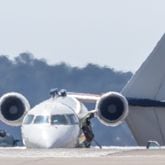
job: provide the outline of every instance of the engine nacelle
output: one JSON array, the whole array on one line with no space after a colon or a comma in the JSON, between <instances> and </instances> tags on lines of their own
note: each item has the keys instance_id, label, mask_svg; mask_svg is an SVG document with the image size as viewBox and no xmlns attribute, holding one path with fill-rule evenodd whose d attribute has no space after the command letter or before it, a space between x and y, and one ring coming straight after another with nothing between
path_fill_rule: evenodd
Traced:
<instances>
[{"instance_id":1,"label":"engine nacelle","mask_svg":"<svg viewBox=\"0 0 165 165\"><path fill-rule=\"evenodd\" d=\"M128 104L127 100L124 96L119 93L115 92L108 92L101 96L101 98L97 101L96 106L97 113L96 113L99 120L104 124L108 126L114 126L118 125L127 117L128 113Z\"/></svg>"},{"instance_id":2,"label":"engine nacelle","mask_svg":"<svg viewBox=\"0 0 165 165\"><path fill-rule=\"evenodd\" d=\"M27 99L21 94L15 92L11 92L3 95L0 99L0 120L1 120L6 124L13 126L18 126L22 124L23 119L26 114L30 109L30 105Z\"/></svg>"}]
</instances>

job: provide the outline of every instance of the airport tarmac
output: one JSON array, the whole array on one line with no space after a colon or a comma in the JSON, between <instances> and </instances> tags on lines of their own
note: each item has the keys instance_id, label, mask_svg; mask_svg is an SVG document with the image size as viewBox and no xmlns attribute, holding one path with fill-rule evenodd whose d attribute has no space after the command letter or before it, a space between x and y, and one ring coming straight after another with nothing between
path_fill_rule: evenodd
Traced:
<instances>
[{"instance_id":1,"label":"airport tarmac","mask_svg":"<svg viewBox=\"0 0 165 165\"><path fill-rule=\"evenodd\" d=\"M134 148L130 148L126 147L128 148L107 148L99 149L95 148L87 149L51 149L47 150L43 149L36 149L14 148L1 148L0 151L0 164L3 165L23 165L21 164L28 165L82 165L86 164L93 165L137 165L142 164L153 165L164 165L165 163L165 149L154 149Z\"/></svg>"}]
</instances>

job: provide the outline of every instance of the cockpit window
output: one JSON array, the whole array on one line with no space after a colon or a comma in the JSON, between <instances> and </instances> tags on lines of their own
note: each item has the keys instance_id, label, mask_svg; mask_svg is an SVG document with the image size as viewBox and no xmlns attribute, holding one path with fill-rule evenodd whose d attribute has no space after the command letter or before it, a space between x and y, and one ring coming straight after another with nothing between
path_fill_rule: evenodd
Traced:
<instances>
[{"instance_id":1,"label":"cockpit window","mask_svg":"<svg viewBox=\"0 0 165 165\"><path fill-rule=\"evenodd\" d=\"M35 115L30 115L30 114L26 116L23 122L23 124L31 124L33 120L34 116Z\"/></svg>"},{"instance_id":2,"label":"cockpit window","mask_svg":"<svg viewBox=\"0 0 165 165\"><path fill-rule=\"evenodd\" d=\"M67 119L65 115L52 115L51 118L51 124L65 125L69 124L68 123Z\"/></svg>"},{"instance_id":3,"label":"cockpit window","mask_svg":"<svg viewBox=\"0 0 165 165\"><path fill-rule=\"evenodd\" d=\"M79 123L78 118L75 118L77 117L73 114L65 114L61 115L52 115L51 118L51 124L66 125L71 125L78 124Z\"/></svg>"},{"instance_id":4,"label":"cockpit window","mask_svg":"<svg viewBox=\"0 0 165 165\"><path fill-rule=\"evenodd\" d=\"M49 123L49 117L47 116L43 116L39 115L38 117L37 115L34 121L34 124L44 124Z\"/></svg>"},{"instance_id":5,"label":"cockpit window","mask_svg":"<svg viewBox=\"0 0 165 165\"><path fill-rule=\"evenodd\" d=\"M66 117L68 118L69 124L78 124L79 122L78 123L78 118L75 118L77 117L73 114L67 114Z\"/></svg>"}]
</instances>

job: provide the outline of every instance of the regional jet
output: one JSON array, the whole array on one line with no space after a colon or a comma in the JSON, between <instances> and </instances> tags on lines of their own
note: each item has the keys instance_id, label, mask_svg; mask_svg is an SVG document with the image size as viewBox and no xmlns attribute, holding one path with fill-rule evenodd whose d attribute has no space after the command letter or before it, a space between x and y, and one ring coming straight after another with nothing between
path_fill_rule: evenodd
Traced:
<instances>
[{"instance_id":1,"label":"regional jet","mask_svg":"<svg viewBox=\"0 0 165 165\"><path fill-rule=\"evenodd\" d=\"M17 126L21 125L21 132L24 145L28 148L62 148L85 147L90 147L91 143L94 138L94 134L90 122L91 118L96 117L100 120L100 122L108 126L114 126L118 125L124 121L126 121L139 145L146 145L149 140L153 140L158 141L160 145L165 145L165 88L165 34L150 55L120 93L111 91L100 95L83 93L66 92L65 90L60 90L54 89L50 91L51 96L50 98L31 108L27 99L21 93L12 92L4 94L0 99L0 119L5 123L12 126ZM94 103L96 107L92 110L88 110L85 104L87 102Z\"/></svg>"},{"instance_id":2,"label":"regional jet","mask_svg":"<svg viewBox=\"0 0 165 165\"><path fill-rule=\"evenodd\" d=\"M30 109L30 105L27 99L22 95L18 93L13 92L9 93L3 95L0 100L1 110L1 115L0 117L3 122L10 125L15 126L21 125L22 138L24 145L28 148L62 148L85 147L90 147L92 141L94 137L94 134L91 126L90 119L97 116L102 123L111 126L117 125L123 121L127 115L128 111L128 104L126 98L120 94L115 92L110 92L105 94L100 97L99 95L95 95L75 93L68 93L64 90L63 90L54 89L50 91L51 97ZM93 102L95 100L99 100L94 110L88 111L87 107L81 101Z\"/></svg>"}]
</instances>

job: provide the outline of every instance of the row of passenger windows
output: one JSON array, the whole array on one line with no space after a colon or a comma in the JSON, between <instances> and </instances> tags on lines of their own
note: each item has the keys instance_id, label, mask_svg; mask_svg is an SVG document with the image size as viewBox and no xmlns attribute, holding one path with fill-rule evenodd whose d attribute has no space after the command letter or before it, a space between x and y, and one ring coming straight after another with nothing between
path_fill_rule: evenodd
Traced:
<instances>
[{"instance_id":1,"label":"row of passenger windows","mask_svg":"<svg viewBox=\"0 0 165 165\"><path fill-rule=\"evenodd\" d=\"M69 125L78 124L79 122L77 117L73 114L56 115L49 116L37 115L35 116L31 114L30 114L26 116L23 122L23 124L47 124L49 123L53 125Z\"/></svg>"}]
</instances>

